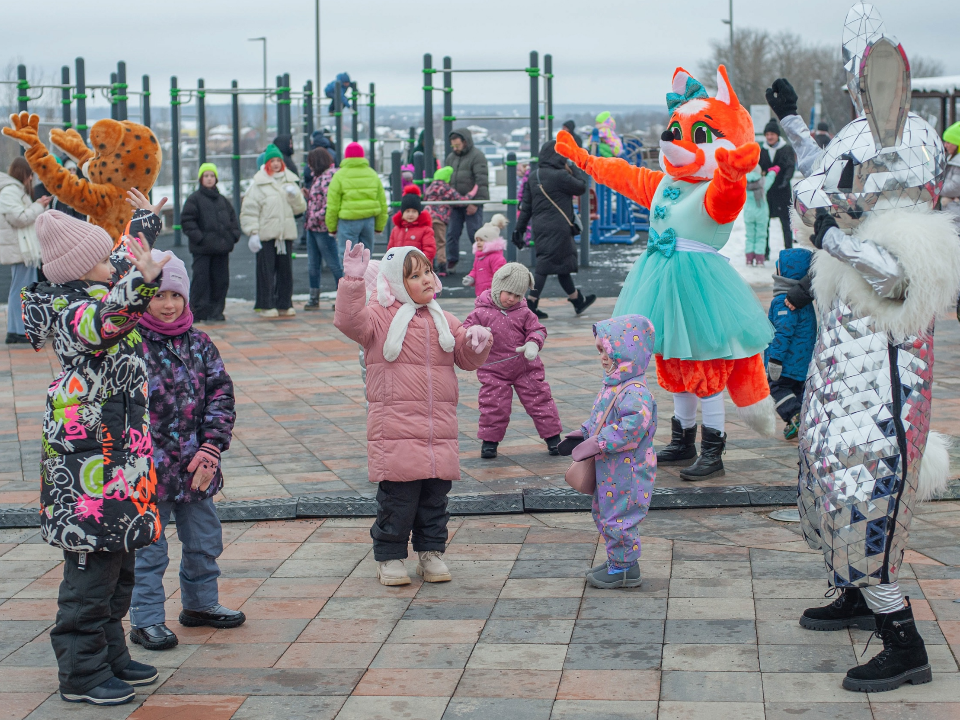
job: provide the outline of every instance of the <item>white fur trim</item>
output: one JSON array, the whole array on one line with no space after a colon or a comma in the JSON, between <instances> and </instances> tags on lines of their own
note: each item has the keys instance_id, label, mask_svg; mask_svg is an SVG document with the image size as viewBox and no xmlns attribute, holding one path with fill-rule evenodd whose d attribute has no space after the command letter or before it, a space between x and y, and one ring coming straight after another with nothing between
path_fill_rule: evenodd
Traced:
<instances>
[{"instance_id":1,"label":"white fur trim","mask_svg":"<svg viewBox=\"0 0 960 720\"><path fill-rule=\"evenodd\" d=\"M949 449L952 441L948 436L935 432L929 432L926 445L920 463L919 479L917 494L917 500L923 502L934 498L940 495L946 490L950 472L950 464Z\"/></svg>"},{"instance_id":2,"label":"white fur trim","mask_svg":"<svg viewBox=\"0 0 960 720\"><path fill-rule=\"evenodd\" d=\"M776 433L776 420L775 409L772 397L768 395L758 402L748 406L737 408L740 418L752 429L763 437L774 437Z\"/></svg>"},{"instance_id":3,"label":"white fur trim","mask_svg":"<svg viewBox=\"0 0 960 720\"><path fill-rule=\"evenodd\" d=\"M680 106L674 111L676 115L685 117L695 115L709 108L709 104L706 100L697 98L686 102Z\"/></svg>"},{"instance_id":4,"label":"white fur trim","mask_svg":"<svg viewBox=\"0 0 960 720\"><path fill-rule=\"evenodd\" d=\"M834 298L839 298L861 316L872 316L877 331L891 334L897 343L911 336L926 334L937 313L951 310L955 305L960 284L960 241L950 216L927 209L898 209L873 213L855 231L855 236L870 240L891 252L898 260L905 273L907 284L906 298L902 301L878 297L869 284L854 268L822 251L817 251L813 261L813 290L822 308L828 306Z\"/></svg>"}]
</instances>

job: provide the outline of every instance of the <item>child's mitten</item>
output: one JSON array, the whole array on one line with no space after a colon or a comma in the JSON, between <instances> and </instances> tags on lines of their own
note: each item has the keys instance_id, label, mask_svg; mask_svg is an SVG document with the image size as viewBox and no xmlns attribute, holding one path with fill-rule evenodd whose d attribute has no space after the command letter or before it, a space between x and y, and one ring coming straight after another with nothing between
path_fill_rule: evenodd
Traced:
<instances>
[{"instance_id":1,"label":"child's mitten","mask_svg":"<svg viewBox=\"0 0 960 720\"><path fill-rule=\"evenodd\" d=\"M599 442L596 436L591 436L575 447L571 454L572 458L576 461L582 461L600 454L601 450L599 446Z\"/></svg>"},{"instance_id":2,"label":"child's mitten","mask_svg":"<svg viewBox=\"0 0 960 720\"><path fill-rule=\"evenodd\" d=\"M522 353L526 359L526 360L531 361L535 360L539 352L539 348L536 343L532 341L529 341L521 346L514 349L518 353Z\"/></svg>"},{"instance_id":3,"label":"child's mitten","mask_svg":"<svg viewBox=\"0 0 960 720\"><path fill-rule=\"evenodd\" d=\"M475 285L475 279L469 275L465 275L462 281L462 286L470 287Z\"/></svg>"},{"instance_id":4,"label":"child's mitten","mask_svg":"<svg viewBox=\"0 0 960 720\"><path fill-rule=\"evenodd\" d=\"M466 330L466 336L472 350L476 353L480 353L488 344L492 342L492 333L489 328L477 325L473 325Z\"/></svg>"},{"instance_id":5,"label":"child's mitten","mask_svg":"<svg viewBox=\"0 0 960 720\"><path fill-rule=\"evenodd\" d=\"M779 380L782 374L783 366L781 361L772 359L768 363L768 373L771 379L775 381Z\"/></svg>"},{"instance_id":6,"label":"child's mitten","mask_svg":"<svg viewBox=\"0 0 960 720\"><path fill-rule=\"evenodd\" d=\"M249 237L248 242L248 247L251 252L255 254L259 252L262 248L262 244L259 235L255 234Z\"/></svg>"},{"instance_id":7,"label":"child's mitten","mask_svg":"<svg viewBox=\"0 0 960 720\"><path fill-rule=\"evenodd\" d=\"M202 492L206 491L215 476L220 463L220 450L210 443L204 443L194 456L186 470L194 473L190 489Z\"/></svg>"}]
</instances>

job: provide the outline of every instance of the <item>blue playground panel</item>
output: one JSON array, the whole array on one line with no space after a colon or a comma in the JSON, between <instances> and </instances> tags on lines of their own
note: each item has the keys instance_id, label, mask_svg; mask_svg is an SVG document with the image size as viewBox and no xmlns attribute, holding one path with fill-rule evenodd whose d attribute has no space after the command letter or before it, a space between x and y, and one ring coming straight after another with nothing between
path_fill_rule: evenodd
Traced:
<instances>
[{"instance_id":1,"label":"blue playground panel","mask_svg":"<svg viewBox=\"0 0 960 720\"><path fill-rule=\"evenodd\" d=\"M633 201L603 185L595 184L598 218L591 221L590 234L591 244L633 244L638 233L649 231L649 211ZM624 151L620 157L635 165L641 165L641 142L634 138L624 138Z\"/></svg>"}]
</instances>

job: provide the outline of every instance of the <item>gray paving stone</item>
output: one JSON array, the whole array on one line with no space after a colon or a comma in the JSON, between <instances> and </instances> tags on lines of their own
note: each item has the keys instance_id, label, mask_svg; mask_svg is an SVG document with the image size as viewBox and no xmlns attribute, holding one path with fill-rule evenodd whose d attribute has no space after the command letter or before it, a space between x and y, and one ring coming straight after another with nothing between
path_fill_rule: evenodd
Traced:
<instances>
[{"instance_id":1,"label":"gray paving stone","mask_svg":"<svg viewBox=\"0 0 960 720\"><path fill-rule=\"evenodd\" d=\"M415 599L409 606L404 614L403 619L412 620L431 620L484 619L489 617L496 601L492 599L471 599L461 600L451 599L436 600L432 599L428 600Z\"/></svg>"},{"instance_id":2,"label":"gray paving stone","mask_svg":"<svg viewBox=\"0 0 960 720\"><path fill-rule=\"evenodd\" d=\"M457 669L465 667L474 649L474 644L391 644L383 645L371 664L370 668L425 669Z\"/></svg>"},{"instance_id":3,"label":"gray paving stone","mask_svg":"<svg viewBox=\"0 0 960 720\"><path fill-rule=\"evenodd\" d=\"M564 644L569 642L574 625L574 620L547 620L491 619L485 625L479 642L490 643L533 643Z\"/></svg>"},{"instance_id":4,"label":"gray paving stone","mask_svg":"<svg viewBox=\"0 0 960 720\"><path fill-rule=\"evenodd\" d=\"M654 643L649 644L570 644L564 663L564 670L655 670L660 668L662 644Z\"/></svg>"},{"instance_id":5,"label":"gray paving stone","mask_svg":"<svg viewBox=\"0 0 960 720\"><path fill-rule=\"evenodd\" d=\"M27 716L26 720L64 720L68 717L72 720L123 720L133 713L146 699L146 695L138 695L128 704L110 707L96 706L85 704L67 704L55 693L46 700Z\"/></svg>"},{"instance_id":6,"label":"gray paving stone","mask_svg":"<svg viewBox=\"0 0 960 720\"><path fill-rule=\"evenodd\" d=\"M636 619L665 619L667 610L667 599L642 597L634 594L611 597L607 596L584 598L578 618L587 619L625 620Z\"/></svg>"},{"instance_id":7,"label":"gray paving stone","mask_svg":"<svg viewBox=\"0 0 960 720\"><path fill-rule=\"evenodd\" d=\"M523 720L550 720L553 700L498 698L452 698L449 703L443 715L443 720Z\"/></svg>"},{"instance_id":8,"label":"gray paving stone","mask_svg":"<svg viewBox=\"0 0 960 720\"><path fill-rule=\"evenodd\" d=\"M601 701L593 700L587 701L557 700L554 704L551 720L657 720L657 703L646 701Z\"/></svg>"},{"instance_id":9,"label":"gray paving stone","mask_svg":"<svg viewBox=\"0 0 960 720\"><path fill-rule=\"evenodd\" d=\"M593 560L597 548L596 544L590 543L525 543L519 552L518 560L545 560L582 559Z\"/></svg>"},{"instance_id":10,"label":"gray paving stone","mask_svg":"<svg viewBox=\"0 0 960 720\"><path fill-rule=\"evenodd\" d=\"M842 710L834 703L800 703L767 702L765 706L766 720L835 720L842 716L843 720L874 720L874 716L865 698L860 704L844 703ZM915 720L921 720L919 714Z\"/></svg>"},{"instance_id":11,"label":"gray paving stone","mask_svg":"<svg viewBox=\"0 0 960 720\"><path fill-rule=\"evenodd\" d=\"M515 562L509 576L513 579L534 578L582 578L591 567L592 555L588 558L575 559L527 560L519 560Z\"/></svg>"},{"instance_id":12,"label":"gray paving stone","mask_svg":"<svg viewBox=\"0 0 960 720\"><path fill-rule=\"evenodd\" d=\"M513 543L522 543L528 531L526 527L499 528L470 528L458 530L452 542L458 544Z\"/></svg>"},{"instance_id":13,"label":"gray paving stone","mask_svg":"<svg viewBox=\"0 0 960 720\"><path fill-rule=\"evenodd\" d=\"M637 644L659 643L663 642L664 622L660 620L577 620L571 640L571 644L620 644L624 643Z\"/></svg>"},{"instance_id":14,"label":"gray paving stone","mask_svg":"<svg viewBox=\"0 0 960 720\"><path fill-rule=\"evenodd\" d=\"M665 631L665 642L670 643L695 644L757 644L757 631L754 621L746 620L667 620Z\"/></svg>"},{"instance_id":15,"label":"gray paving stone","mask_svg":"<svg viewBox=\"0 0 960 720\"><path fill-rule=\"evenodd\" d=\"M699 701L722 702L763 702L763 693L760 673L748 672L708 672L664 671L661 676L660 701L680 701L695 702Z\"/></svg>"},{"instance_id":16,"label":"gray paving stone","mask_svg":"<svg viewBox=\"0 0 960 720\"><path fill-rule=\"evenodd\" d=\"M797 620L759 620L757 624L757 639L761 645L817 645L846 646L851 645L850 636L847 631L831 632L824 632L807 630L800 626Z\"/></svg>"},{"instance_id":17,"label":"gray paving stone","mask_svg":"<svg viewBox=\"0 0 960 720\"><path fill-rule=\"evenodd\" d=\"M333 720L345 702L346 697L281 696L249 696L230 720Z\"/></svg>"},{"instance_id":18,"label":"gray paving stone","mask_svg":"<svg viewBox=\"0 0 960 720\"><path fill-rule=\"evenodd\" d=\"M22 645L31 641L53 625L52 621L19 621L9 620L7 621L0 621L0 638L2 638L4 643L18 645Z\"/></svg>"},{"instance_id":19,"label":"gray paving stone","mask_svg":"<svg viewBox=\"0 0 960 720\"><path fill-rule=\"evenodd\" d=\"M856 653L851 645L759 645L760 670L764 672L846 673L848 669L857 665Z\"/></svg>"},{"instance_id":20,"label":"gray paving stone","mask_svg":"<svg viewBox=\"0 0 960 720\"><path fill-rule=\"evenodd\" d=\"M51 667L56 666L56 656L49 641L38 640L37 642L31 642L24 645L18 650L5 658L0 666L29 667Z\"/></svg>"}]
</instances>

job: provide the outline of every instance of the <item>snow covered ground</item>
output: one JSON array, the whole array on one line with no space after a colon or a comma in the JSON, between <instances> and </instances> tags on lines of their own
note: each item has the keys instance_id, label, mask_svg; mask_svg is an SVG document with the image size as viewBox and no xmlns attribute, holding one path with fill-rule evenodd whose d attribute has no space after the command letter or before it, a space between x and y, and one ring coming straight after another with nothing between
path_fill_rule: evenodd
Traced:
<instances>
[{"instance_id":1,"label":"snow covered ground","mask_svg":"<svg viewBox=\"0 0 960 720\"><path fill-rule=\"evenodd\" d=\"M784 248L783 235L781 225L778 219L772 219L769 228L769 234L771 250L771 260L763 267L752 267L746 265L745 250L745 223L742 214L735 222L729 241L720 253L730 259L731 264L750 285L755 286L771 285L772 281L772 276L775 272L775 263L780 251ZM795 236L806 238L809 234L809 230L802 223L796 215L792 214L792 222ZM808 249L813 249L805 238L799 245Z\"/></svg>"}]
</instances>

